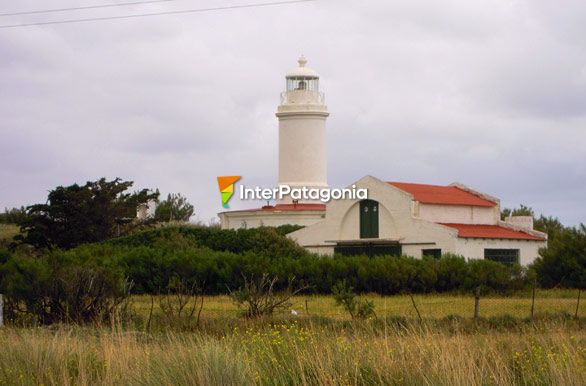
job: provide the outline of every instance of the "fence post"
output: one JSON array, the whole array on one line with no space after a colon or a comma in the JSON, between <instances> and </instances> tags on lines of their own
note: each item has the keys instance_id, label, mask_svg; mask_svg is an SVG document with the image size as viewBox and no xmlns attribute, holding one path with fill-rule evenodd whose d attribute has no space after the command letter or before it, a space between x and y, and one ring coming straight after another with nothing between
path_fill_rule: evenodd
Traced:
<instances>
[{"instance_id":1,"label":"fence post","mask_svg":"<svg viewBox=\"0 0 586 386\"><path fill-rule=\"evenodd\" d=\"M420 313L418 309L412 294L410 293L409 292L409 296L411 300L413 306L418 316L418 318L421 322L422 320L422 318Z\"/></svg>"},{"instance_id":2,"label":"fence post","mask_svg":"<svg viewBox=\"0 0 586 386\"><path fill-rule=\"evenodd\" d=\"M3 305L4 307L3 300L3 296L4 295L0 294L0 327L3 327L4 322L3 317Z\"/></svg>"},{"instance_id":3,"label":"fence post","mask_svg":"<svg viewBox=\"0 0 586 386\"><path fill-rule=\"evenodd\" d=\"M475 296L475 301L474 316L474 320L477 321L479 316L479 310L480 292L480 287L479 285L476 289Z\"/></svg>"},{"instance_id":4,"label":"fence post","mask_svg":"<svg viewBox=\"0 0 586 386\"><path fill-rule=\"evenodd\" d=\"M576 308L574 317L577 319L578 317L580 301L581 289L580 287L579 290L578 295Z\"/></svg>"},{"instance_id":5,"label":"fence post","mask_svg":"<svg viewBox=\"0 0 586 386\"><path fill-rule=\"evenodd\" d=\"M533 320L534 314L535 297L536 289L536 279L533 284L532 292L532 296L531 313L531 320Z\"/></svg>"}]
</instances>

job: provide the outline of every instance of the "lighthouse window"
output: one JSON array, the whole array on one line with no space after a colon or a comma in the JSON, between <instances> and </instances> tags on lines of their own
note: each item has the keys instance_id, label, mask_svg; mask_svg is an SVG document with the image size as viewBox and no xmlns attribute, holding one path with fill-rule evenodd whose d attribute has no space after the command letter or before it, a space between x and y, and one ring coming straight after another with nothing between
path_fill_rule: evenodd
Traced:
<instances>
[{"instance_id":1,"label":"lighthouse window","mask_svg":"<svg viewBox=\"0 0 586 386\"><path fill-rule=\"evenodd\" d=\"M300 90L317 91L319 90L319 80L310 78L298 77L300 78L287 78L287 91L296 91Z\"/></svg>"}]
</instances>

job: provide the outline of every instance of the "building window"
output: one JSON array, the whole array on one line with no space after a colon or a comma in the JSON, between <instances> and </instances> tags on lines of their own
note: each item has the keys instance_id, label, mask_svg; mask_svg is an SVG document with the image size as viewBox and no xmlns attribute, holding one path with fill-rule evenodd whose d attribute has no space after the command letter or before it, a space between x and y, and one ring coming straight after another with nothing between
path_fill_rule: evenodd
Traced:
<instances>
[{"instance_id":1,"label":"building window","mask_svg":"<svg viewBox=\"0 0 586 386\"><path fill-rule=\"evenodd\" d=\"M441 249L422 249L422 257L431 257L437 259L441 258Z\"/></svg>"},{"instance_id":2,"label":"building window","mask_svg":"<svg viewBox=\"0 0 586 386\"><path fill-rule=\"evenodd\" d=\"M401 256L402 252L401 245L384 245L370 244L368 245L337 245L334 249L334 253L337 254L349 256L357 255L378 256L382 255Z\"/></svg>"},{"instance_id":3,"label":"building window","mask_svg":"<svg viewBox=\"0 0 586 386\"><path fill-rule=\"evenodd\" d=\"M360 238L379 238L379 205L377 201L371 200L361 200L360 203Z\"/></svg>"},{"instance_id":4,"label":"building window","mask_svg":"<svg viewBox=\"0 0 586 386\"><path fill-rule=\"evenodd\" d=\"M484 259L490 260L502 263L506 265L512 265L519 264L519 249L484 249Z\"/></svg>"}]
</instances>

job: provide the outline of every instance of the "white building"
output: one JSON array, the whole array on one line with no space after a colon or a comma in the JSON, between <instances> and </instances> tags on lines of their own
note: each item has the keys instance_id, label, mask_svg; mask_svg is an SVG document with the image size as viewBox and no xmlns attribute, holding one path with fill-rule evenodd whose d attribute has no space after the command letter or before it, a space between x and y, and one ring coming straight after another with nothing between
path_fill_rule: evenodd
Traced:
<instances>
[{"instance_id":1,"label":"white building","mask_svg":"<svg viewBox=\"0 0 586 386\"><path fill-rule=\"evenodd\" d=\"M290 234L298 243L308 249L321 254L331 254L335 252L345 254L361 253L374 254L402 254L418 257L428 255L438 257L446 253L454 253L470 258L485 258L507 262L519 262L525 265L531 263L538 255L538 249L546 245L546 234L533 230L532 217L515 217L500 222L500 207L499 200L459 184L443 186L390 182L384 182L369 175L354 183L359 187L368 189L369 200L345 200L331 201L326 208L326 216L324 220Z\"/></svg>"},{"instance_id":2,"label":"white building","mask_svg":"<svg viewBox=\"0 0 586 386\"><path fill-rule=\"evenodd\" d=\"M348 199L331 201L326 205L318 202L294 202L288 197L274 205L251 210L223 212L219 214L223 229L235 229L243 227L276 226L287 224L297 224L305 227L288 235L303 247L320 254L402 254L418 257L427 255L438 257L449 252L471 258L485 258L509 263L516 262L526 265L538 257L538 249L546 246L546 234L534 230L532 217L514 217L501 222L499 200L460 184L442 186L382 181L369 175L352 184L368 190L368 200L352 200ZM325 122L328 114L323 95L319 90L319 76L306 66L305 58L300 58L298 67L287 75L287 86L277 113L279 120L279 183L297 187L327 187L326 163Z\"/></svg>"}]
</instances>

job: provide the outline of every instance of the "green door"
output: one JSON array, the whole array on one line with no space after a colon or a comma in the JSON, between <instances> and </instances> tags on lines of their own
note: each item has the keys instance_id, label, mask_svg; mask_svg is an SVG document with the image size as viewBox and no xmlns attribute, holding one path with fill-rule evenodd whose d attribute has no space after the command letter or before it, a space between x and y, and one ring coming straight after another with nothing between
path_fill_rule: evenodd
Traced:
<instances>
[{"instance_id":1,"label":"green door","mask_svg":"<svg viewBox=\"0 0 586 386\"><path fill-rule=\"evenodd\" d=\"M379 238L379 213L378 202L373 200L364 200L360 202L360 238Z\"/></svg>"}]
</instances>

